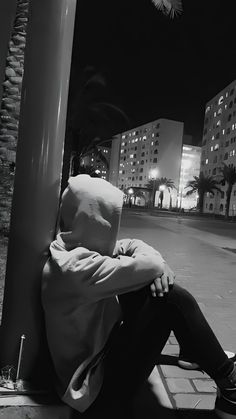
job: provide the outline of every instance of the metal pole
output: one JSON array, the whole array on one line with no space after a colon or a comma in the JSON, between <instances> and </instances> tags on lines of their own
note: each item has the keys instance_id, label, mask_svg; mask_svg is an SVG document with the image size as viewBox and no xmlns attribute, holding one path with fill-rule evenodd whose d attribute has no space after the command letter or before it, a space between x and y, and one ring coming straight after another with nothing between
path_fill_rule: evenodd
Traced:
<instances>
[{"instance_id":1,"label":"metal pole","mask_svg":"<svg viewBox=\"0 0 236 419\"><path fill-rule=\"evenodd\" d=\"M47 354L40 294L42 269L48 254L48 247L54 235L59 200L68 91L76 4L76 0L30 0L30 7L26 46L25 67L22 94L19 133L16 161L16 169L10 231L1 333L0 357L1 365L17 365L17 358L21 336L25 334L27 338L24 348L24 356L21 362L21 378L30 381L45 379L48 375L44 368Z\"/></svg>"},{"instance_id":2,"label":"metal pole","mask_svg":"<svg viewBox=\"0 0 236 419\"><path fill-rule=\"evenodd\" d=\"M0 1L0 103L2 96L2 83L4 82L5 76L6 61L8 45L10 38L11 31L15 16L16 8L16 0L7 0L3 1Z\"/></svg>"}]
</instances>

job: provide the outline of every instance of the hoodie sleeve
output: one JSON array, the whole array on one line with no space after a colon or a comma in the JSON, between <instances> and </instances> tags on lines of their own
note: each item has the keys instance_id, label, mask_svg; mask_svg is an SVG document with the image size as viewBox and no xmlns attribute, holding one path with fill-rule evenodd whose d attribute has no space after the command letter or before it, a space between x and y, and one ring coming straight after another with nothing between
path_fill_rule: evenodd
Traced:
<instances>
[{"instance_id":1,"label":"hoodie sleeve","mask_svg":"<svg viewBox=\"0 0 236 419\"><path fill-rule=\"evenodd\" d=\"M103 256L96 252L88 251L84 255L81 247L80 255L76 254L76 259L72 260L68 263L63 264L62 269L67 276L68 280L72 280L74 287L76 283L81 297L85 300L94 301L140 289L153 281L157 277L163 273L165 263L160 253L150 246L139 240L132 240L126 239L118 243L117 256L112 258L107 256Z\"/></svg>"}]
</instances>

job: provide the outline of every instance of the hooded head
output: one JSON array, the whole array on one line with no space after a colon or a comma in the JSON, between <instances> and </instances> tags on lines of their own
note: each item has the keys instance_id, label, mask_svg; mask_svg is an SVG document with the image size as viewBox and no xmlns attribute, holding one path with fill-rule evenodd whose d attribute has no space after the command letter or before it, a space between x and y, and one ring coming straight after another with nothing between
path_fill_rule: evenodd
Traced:
<instances>
[{"instance_id":1,"label":"hooded head","mask_svg":"<svg viewBox=\"0 0 236 419\"><path fill-rule=\"evenodd\" d=\"M115 246L119 229L123 200L123 193L117 188L108 182L100 178L93 178L88 175L84 174L69 178L68 186L62 196L62 200L60 210L60 220L61 232L60 236L68 250L81 246L104 255L112 256L113 251Z\"/></svg>"}]
</instances>

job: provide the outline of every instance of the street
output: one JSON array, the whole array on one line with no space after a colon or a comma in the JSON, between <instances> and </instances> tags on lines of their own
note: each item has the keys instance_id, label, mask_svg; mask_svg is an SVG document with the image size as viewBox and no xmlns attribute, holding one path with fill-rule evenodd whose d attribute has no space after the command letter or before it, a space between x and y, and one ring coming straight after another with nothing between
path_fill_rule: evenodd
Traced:
<instances>
[{"instance_id":1,"label":"street","mask_svg":"<svg viewBox=\"0 0 236 419\"><path fill-rule=\"evenodd\" d=\"M122 216L119 238L125 237L142 239L157 249L176 273L176 282L185 287L195 296L201 308L225 350L236 351L236 277L235 273L236 261L236 253L223 248L235 249L236 224L210 219L199 220L195 217L165 216L152 215L134 210L124 209Z\"/></svg>"}]
</instances>

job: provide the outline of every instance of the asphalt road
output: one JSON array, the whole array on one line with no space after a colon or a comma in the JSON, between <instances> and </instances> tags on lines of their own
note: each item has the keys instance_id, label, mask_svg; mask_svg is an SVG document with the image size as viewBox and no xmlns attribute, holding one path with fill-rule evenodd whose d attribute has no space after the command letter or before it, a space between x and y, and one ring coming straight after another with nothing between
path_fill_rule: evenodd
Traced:
<instances>
[{"instance_id":1,"label":"asphalt road","mask_svg":"<svg viewBox=\"0 0 236 419\"><path fill-rule=\"evenodd\" d=\"M119 238L129 237L142 239L160 251L176 274L176 281L189 290L195 297L199 303L201 308L224 348L232 351L236 351L236 253L224 249L235 249L236 224L207 219L203 220L189 217L161 216L154 216L132 210L123 210Z\"/></svg>"}]
</instances>

